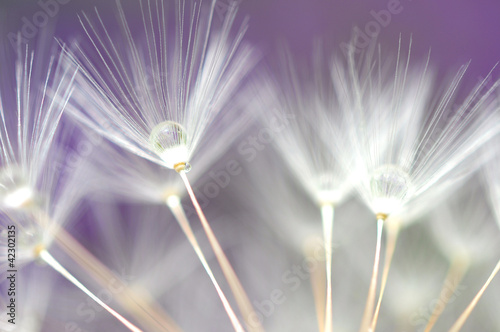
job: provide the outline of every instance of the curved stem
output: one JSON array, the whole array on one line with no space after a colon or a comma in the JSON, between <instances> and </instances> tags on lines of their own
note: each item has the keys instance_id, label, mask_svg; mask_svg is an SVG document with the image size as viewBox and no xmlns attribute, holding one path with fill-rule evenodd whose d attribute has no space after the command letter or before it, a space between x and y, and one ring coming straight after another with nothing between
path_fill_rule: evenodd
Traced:
<instances>
[{"instance_id":1,"label":"curved stem","mask_svg":"<svg viewBox=\"0 0 500 332\"><path fill-rule=\"evenodd\" d=\"M321 208L322 219L325 251L326 271L327 286L326 297L324 327L324 332L332 332L333 328L332 323L332 244L333 234L334 212L334 206L331 204L324 204Z\"/></svg>"},{"instance_id":2,"label":"curved stem","mask_svg":"<svg viewBox=\"0 0 500 332\"><path fill-rule=\"evenodd\" d=\"M317 319L318 327L319 332L324 332L325 324L325 320L326 286L326 270L325 265L326 265L323 261L324 257L319 255L317 251L319 248L316 246L308 245L305 249L305 256L309 259L313 261L318 262L318 268L311 270L310 282L313 293ZM321 242L321 250L324 246L323 240L319 239L317 240Z\"/></svg>"},{"instance_id":3,"label":"curved stem","mask_svg":"<svg viewBox=\"0 0 500 332\"><path fill-rule=\"evenodd\" d=\"M378 275L380 258L381 244L383 228L384 223L384 219L378 217L377 222L377 239L375 256L373 270L369 289L362 321L361 326L359 332L370 332L370 323L373 316L373 312L376 292Z\"/></svg>"},{"instance_id":4,"label":"curved stem","mask_svg":"<svg viewBox=\"0 0 500 332\"><path fill-rule=\"evenodd\" d=\"M220 266L235 298L239 308L244 318L247 328L252 331L259 332L263 332L263 329L258 319L254 319L258 317L258 316L255 312L246 293L243 288L235 272L225 254L207 220L202 209L198 202L184 170L180 170L179 174L183 181L200 220L212 248L213 249Z\"/></svg>"},{"instance_id":5,"label":"curved stem","mask_svg":"<svg viewBox=\"0 0 500 332\"><path fill-rule=\"evenodd\" d=\"M181 330L177 325L163 310L154 300L145 293L138 294L132 290L117 276L99 260L94 256L65 230L55 222L42 210L35 211L35 220L53 237L60 248L80 266L97 282L104 288L109 289L111 285L117 291L113 291L113 296L127 312L129 312L136 320L154 331L171 332L180 332Z\"/></svg>"},{"instance_id":6,"label":"curved stem","mask_svg":"<svg viewBox=\"0 0 500 332\"><path fill-rule=\"evenodd\" d=\"M216 279L202 251L194 234L180 202L180 197L173 195L167 199L167 205L176 219L187 238L194 250L205 270L209 276L221 300L235 331L240 332L244 332L243 328Z\"/></svg>"},{"instance_id":7,"label":"curved stem","mask_svg":"<svg viewBox=\"0 0 500 332\"><path fill-rule=\"evenodd\" d=\"M387 230L387 244L385 253L383 273L382 273L380 293L373 317L371 325L371 331L375 331L378 320L381 304L383 297L388 278L390 268L395 250L396 244L399 234L400 226L400 222L390 222L386 228Z\"/></svg>"},{"instance_id":8,"label":"curved stem","mask_svg":"<svg viewBox=\"0 0 500 332\"><path fill-rule=\"evenodd\" d=\"M459 318L455 323L450 329L449 332L458 332L463 326L475 307L482 296L493 279L500 270L500 259L496 266L483 286L475 297Z\"/></svg>"},{"instance_id":9,"label":"curved stem","mask_svg":"<svg viewBox=\"0 0 500 332\"><path fill-rule=\"evenodd\" d=\"M87 288L70 273L45 249L42 249L38 254L40 258L69 281L81 290L88 296L116 318L123 324L131 331L136 332L142 332L142 331L106 304L96 296Z\"/></svg>"},{"instance_id":10,"label":"curved stem","mask_svg":"<svg viewBox=\"0 0 500 332\"><path fill-rule=\"evenodd\" d=\"M425 332L430 332L440 316L449 302L451 297L460 283L467 270L469 265L467 260L464 260L461 256L452 261L447 274L445 281L439 294L440 294L443 305L436 305L424 331Z\"/></svg>"}]
</instances>

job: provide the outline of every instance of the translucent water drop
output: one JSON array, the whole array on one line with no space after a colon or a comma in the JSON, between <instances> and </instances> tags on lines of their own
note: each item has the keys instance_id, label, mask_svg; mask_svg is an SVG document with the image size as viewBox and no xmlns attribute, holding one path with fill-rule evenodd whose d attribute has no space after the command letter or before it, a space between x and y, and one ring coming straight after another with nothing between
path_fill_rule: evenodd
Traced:
<instances>
[{"instance_id":1,"label":"translucent water drop","mask_svg":"<svg viewBox=\"0 0 500 332\"><path fill-rule=\"evenodd\" d=\"M186 173L190 171L192 167L190 163L186 162L184 166L184 172L186 172Z\"/></svg>"},{"instance_id":2,"label":"translucent water drop","mask_svg":"<svg viewBox=\"0 0 500 332\"><path fill-rule=\"evenodd\" d=\"M373 199L372 206L373 212L387 215L401 208L402 206L410 196L412 191L412 186L410 178L408 174L397 166L391 165L384 165L373 172L370 181L370 186Z\"/></svg>"},{"instance_id":3,"label":"translucent water drop","mask_svg":"<svg viewBox=\"0 0 500 332\"><path fill-rule=\"evenodd\" d=\"M34 196L34 192L29 185L22 173L14 168L7 168L0 170L0 204L9 208L21 208L29 205L32 201Z\"/></svg>"},{"instance_id":4,"label":"translucent water drop","mask_svg":"<svg viewBox=\"0 0 500 332\"><path fill-rule=\"evenodd\" d=\"M165 121L153 128L149 140L150 145L153 151L159 155L167 167L174 169L177 164L186 164L187 168L189 153L187 143L187 133L181 125L175 122L169 121Z\"/></svg>"}]
</instances>

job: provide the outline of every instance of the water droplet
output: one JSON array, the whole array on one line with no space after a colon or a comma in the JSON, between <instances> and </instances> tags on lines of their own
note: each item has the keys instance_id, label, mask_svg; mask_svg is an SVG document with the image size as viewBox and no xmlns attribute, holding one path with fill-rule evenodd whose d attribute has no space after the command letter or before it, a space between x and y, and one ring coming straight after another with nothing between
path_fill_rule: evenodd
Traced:
<instances>
[{"instance_id":1,"label":"water droplet","mask_svg":"<svg viewBox=\"0 0 500 332\"><path fill-rule=\"evenodd\" d=\"M189 153L187 145L187 133L181 125L175 122L169 121L165 121L153 128L149 139L150 145L153 151L158 154L168 168L174 168L175 165L188 162Z\"/></svg>"},{"instance_id":2,"label":"water droplet","mask_svg":"<svg viewBox=\"0 0 500 332\"><path fill-rule=\"evenodd\" d=\"M385 165L380 167L372 173L370 184L371 192L374 199L372 203L372 208L376 214L377 213L389 214L401 208L402 206L410 196L412 191L412 186L410 178L408 174L397 166L391 165Z\"/></svg>"}]
</instances>

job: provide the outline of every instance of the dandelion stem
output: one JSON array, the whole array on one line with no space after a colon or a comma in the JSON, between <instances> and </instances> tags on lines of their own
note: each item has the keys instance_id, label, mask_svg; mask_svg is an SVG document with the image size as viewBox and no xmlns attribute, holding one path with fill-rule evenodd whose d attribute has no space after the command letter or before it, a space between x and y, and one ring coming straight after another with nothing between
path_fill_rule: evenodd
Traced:
<instances>
[{"instance_id":1,"label":"dandelion stem","mask_svg":"<svg viewBox=\"0 0 500 332\"><path fill-rule=\"evenodd\" d=\"M41 249L38 254L40 258L69 281L81 290L92 299L112 315L116 318L130 330L136 332L142 332L142 331L102 301L96 296L79 281L58 262L46 249Z\"/></svg>"},{"instance_id":2,"label":"dandelion stem","mask_svg":"<svg viewBox=\"0 0 500 332\"><path fill-rule=\"evenodd\" d=\"M496 266L483 286L477 294L472 301L452 327L450 328L449 332L457 332L461 329L477 304L479 300L482 296L493 279L500 270L500 259Z\"/></svg>"},{"instance_id":3,"label":"dandelion stem","mask_svg":"<svg viewBox=\"0 0 500 332\"><path fill-rule=\"evenodd\" d=\"M443 298L441 299L444 304L442 305L436 305L432 314L428 322L424 332L430 332L440 316L449 302L451 297L454 293L456 289L463 277L467 271L469 265L468 260L461 256L454 259L453 260L449 268L445 281L439 294L444 294Z\"/></svg>"},{"instance_id":4,"label":"dandelion stem","mask_svg":"<svg viewBox=\"0 0 500 332\"><path fill-rule=\"evenodd\" d=\"M366 302L365 309L361 325L360 332L370 332L370 323L373 316L373 312L376 292L379 266L381 246L383 227L385 219L383 218L377 218L377 237L376 250L373 269L369 290Z\"/></svg>"},{"instance_id":5,"label":"dandelion stem","mask_svg":"<svg viewBox=\"0 0 500 332\"><path fill-rule=\"evenodd\" d=\"M387 245L385 253L383 273L382 274L380 291L378 300L371 324L371 331L375 331L378 320L381 304L387 282L388 276L398 237L399 236L400 224L399 222L389 222L386 227L387 241Z\"/></svg>"},{"instance_id":6,"label":"dandelion stem","mask_svg":"<svg viewBox=\"0 0 500 332\"><path fill-rule=\"evenodd\" d=\"M334 206L331 204L323 204L321 208L322 219L324 240L325 252L327 288L326 293L325 318L324 321L324 332L332 332L333 327L332 326L332 240L333 234L334 212Z\"/></svg>"},{"instance_id":7,"label":"dandelion stem","mask_svg":"<svg viewBox=\"0 0 500 332\"><path fill-rule=\"evenodd\" d=\"M173 195L167 199L167 205L170 209L197 255L205 270L209 276L221 300L235 331L240 332L244 332L243 328L217 281L202 251L194 234L180 202L180 197Z\"/></svg>"},{"instance_id":8,"label":"dandelion stem","mask_svg":"<svg viewBox=\"0 0 500 332\"><path fill-rule=\"evenodd\" d=\"M198 202L184 170L180 170L179 173L183 181L201 222L208 239L226 279L237 302L239 308L245 320L246 325L249 330L257 332L262 332L263 329L259 322L254 319L252 321L252 317L258 317L253 308L248 297L243 288L235 272L225 254L207 220Z\"/></svg>"},{"instance_id":9,"label":"dandelion stem","mask_svg":"<svg viewBox=\"0 0 500 332\"><path fill-rule=\"evenodd\" d=\"M312 269L310 281L313 292L317 318L319 332L324 332L325 324L325 313L326 289L326 271L325 264L320 264L317 269ZM321 260L317 256L316 249L311 246L307 246L306 249L305 256L314 261Z\"/></svg>"},{"instance_id":10,"label":"dandelion stem","mask_svg":"<svg viewBox=\"0 0 500 332\"><path fill-rule=\"evenodd\" d=\"M114 289L120 291L114 291L113 295L123 308L133 316L138 321L147 326L150 330L166 332L180 332L181 330L173 320L145 293L138 294L130 289L126 284L95 257L68 233L56 223L50 220L50 217L39 209L35 215L35 219L52 234L60 247L95 280L103 287L108 289L112 285Z\"/></svg>"}]
</instances>

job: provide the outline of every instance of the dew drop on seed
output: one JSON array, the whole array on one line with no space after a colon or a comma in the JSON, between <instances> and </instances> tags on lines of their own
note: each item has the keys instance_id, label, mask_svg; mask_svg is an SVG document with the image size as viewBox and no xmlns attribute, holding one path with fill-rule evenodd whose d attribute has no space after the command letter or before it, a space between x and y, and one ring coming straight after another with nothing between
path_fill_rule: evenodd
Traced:
<instances>
[{"instance_id":1,"label":"dew drop on seed","mask_svg":"<svg viewBox=\"0 0 500 332\"><path fill-rule=\"evenodd\" d=\"M373 172L370 181L370 187L373 200L372 207L375 213L380 213L389 214L400 208L403 203L408 199L412 191L412 185L408 174L397 166L391 165L383 165Z\"/></svg>"},{"instance_id":2,"label":"dew drop on seed","mask_svg":"<svg viewBox=\"0 0 500 332\"><path fill-rule=\"evenodd\" d=\"M153 129L150 136L149 141L151 148L164 161L166 166L173 169L176 164L183 163L187 163L188 161L189 154L187 146L187 133L181 125L175 122L170 121L166 121L159 124L155 127Z\"/></svg>"}]
</instances>

